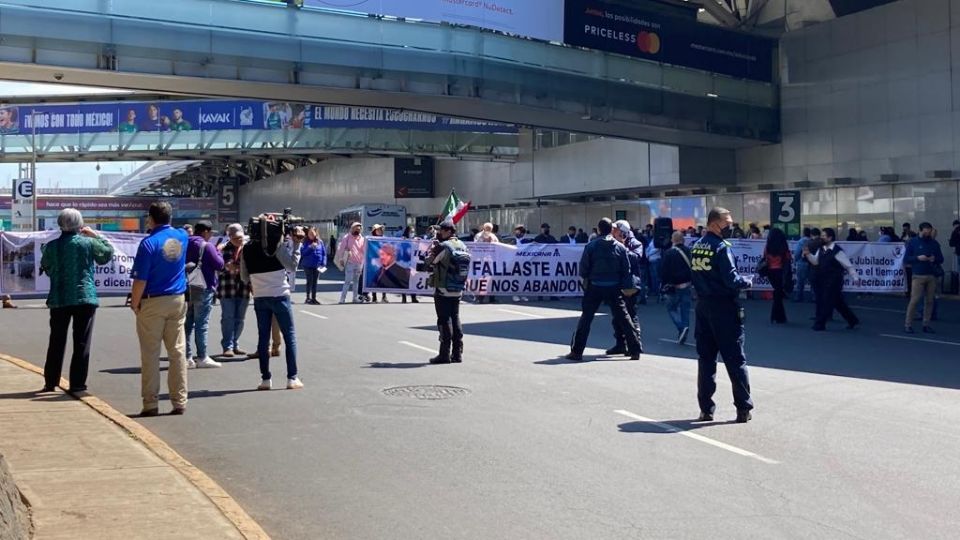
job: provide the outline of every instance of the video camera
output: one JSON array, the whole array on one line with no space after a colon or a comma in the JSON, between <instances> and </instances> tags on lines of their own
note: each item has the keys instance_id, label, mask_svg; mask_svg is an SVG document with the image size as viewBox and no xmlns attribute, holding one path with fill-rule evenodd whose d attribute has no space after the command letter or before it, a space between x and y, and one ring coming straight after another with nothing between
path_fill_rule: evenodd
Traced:
<instances>
[{"instance_id":1,"label":"video camera","mask_svg":"<svg viewBox=\"0 0 960 540\"><path fill-rule=\"evenodd\" d=\"M292 208L284 208L283 213L265 213L249 219L248 230L251 243L260 243L265 253L275 253L278 246L287 235L293 235L295 227L305 222L303 218L292 215Z\"/></svg>"}]
</instances>

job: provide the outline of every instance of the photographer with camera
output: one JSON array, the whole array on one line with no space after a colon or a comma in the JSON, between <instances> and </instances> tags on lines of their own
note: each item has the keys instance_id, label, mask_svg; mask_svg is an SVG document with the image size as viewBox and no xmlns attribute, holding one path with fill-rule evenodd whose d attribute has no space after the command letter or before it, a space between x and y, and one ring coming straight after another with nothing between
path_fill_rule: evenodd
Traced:
<instances>
[{"instance_id":1,"label":"photographer with camera","mask_svg":"<svg viewBox=\"0 0 960 540\"><path fill-rule=\"evenodd\" d=\"M300 389L304 386L299 378L296 358L297 350L290 294L291 286L288 272L294 277L300 261L300 246L305 237L304 228L292 224L302 220L292 217L286 209L283 215L263 214L250 220L249 231L251 239L242 251L241 268L241 279L251 286L258 329L258 345L257 350L262 380L257 390L270 390L272 385L269 367L271 327L275 316L286 346L287 389Z\"/></svg>"},{"instance_id":2,"label":"photographer with camera","mask_svg":"<svg viewBox=\"0 0 960 540\"><path fill-rule=\"evenodd\" d=\"M428 360L432 364L462 363L463 343L463 333L459 315L461 295L466 286L471 256L465 245L456 236L456 226L450 221L444 221L440 225L431 249L431 255L428 262L432 270L430 277L430 285L434 287L434 301L440 338L440 350L437 356Z\"/></svg>"}]
</instances>

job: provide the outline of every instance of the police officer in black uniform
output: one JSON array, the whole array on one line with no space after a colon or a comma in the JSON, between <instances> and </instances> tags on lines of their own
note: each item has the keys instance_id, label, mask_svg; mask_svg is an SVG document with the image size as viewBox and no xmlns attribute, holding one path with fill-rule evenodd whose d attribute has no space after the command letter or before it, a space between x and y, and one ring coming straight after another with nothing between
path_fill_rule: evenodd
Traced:
<instances>
[{"instance_id":1,"label":"police officer in black uniform","mask_svg":"<svg viewBox=\"0 0 960 540\"><path fill-rule=\"evenodd\" d=\"M738 301L740 291L752 287L752 282L738 273L730 245L724 238L730 236L733 222L730 211L723 208L713 208L708 215L707 234L693 246L691 253L692 281L698 296L695 334L698 356L698 400L701 413L697 421L712 421L715 407L712 397L716 390L716 361L718 353L721 355L733 387L734 402L737 409L736 422L745 423L752 419L751 411L753 407L744 351L744 313Z\"/></svg>"}]
</instances>

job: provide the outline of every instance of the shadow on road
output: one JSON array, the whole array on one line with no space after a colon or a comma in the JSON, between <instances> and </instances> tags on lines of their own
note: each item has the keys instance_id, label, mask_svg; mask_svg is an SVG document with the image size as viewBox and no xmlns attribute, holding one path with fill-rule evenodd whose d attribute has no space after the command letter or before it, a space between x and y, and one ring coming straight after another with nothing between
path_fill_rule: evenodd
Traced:
<instances>
[{"instance_id":1,"label":"shadow on road","mask_svg":"<svg viewBox=\"0 0 960 540\"><path fill-rule=\"evenodd\" d=\"M944 344L888 338L886 334L901 332L902 318L885 307L894 304L894 300L883 299L882 307L872 310L861 308L859 314L864 324L856 331L839 330L839 322L830 331L814 334L809 328L803 312L792 307L793 324L774 326L764 323L769 310L769 302L747 301L746 350L748 365L782 370L955 389L960 389L960 370L956 369L957 348L949 344L956 341L949 336ZM545 319L514 319L463 324L466 336L476 336L568 346L579 319L575 310L570 316ZM696 362L696 353L693 347L681 347L671 342L675 333L664 312L642 311L644 351L648 354L660 355L679 361ZM593 323L589 347L605 347L610 345L610 318L599 318ZM561 358L536 361L539 365L562 365L570 362ZM940 323L944 333L933 339L943 339L951 328L949 323ZM414 329L436 332L434 326L419 326ZM661 342L660 337L669 338L670 343ZM942 307L941 312L956 307Z\"/></svg>"},{"instance_id":2,"label":"shadow on road","mask_svg":"<svg viewBox=\"0 0 960 540\"><path fill-rule=\"evenodd\" d=\"M684 419L680 420L669 420L654 422L638 421L623 423L618 426L621 432L626 433L640 433L663 434L669 434L674 432L663 428L660 424L667 424L680 431L691 431L708 427L721 425L736 424L735 420L704 422L698 422L693 419Z\"/></svg>"},{"instance_id":3,"label":"shadow on road","mask_svg":"<svg viewBox=\"0 0 960 540\"><path fill-rule=\"evenodd\" d=\"M409 369L425 367L431 365L427 362L421 363L400 363L378 362L373 362L363 367L365 368L386 369Z\"/></svg>"}]
</instances>

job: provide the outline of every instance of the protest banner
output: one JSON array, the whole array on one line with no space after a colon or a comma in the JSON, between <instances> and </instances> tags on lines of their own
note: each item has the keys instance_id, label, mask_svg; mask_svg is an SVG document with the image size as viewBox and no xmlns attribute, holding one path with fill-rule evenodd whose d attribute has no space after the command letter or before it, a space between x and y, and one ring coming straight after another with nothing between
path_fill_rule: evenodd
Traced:
<instances>
[{"instance_id":1,"label":"protest banner","mask_svg":"<svg viewBox=\"0 0 960 540\"><path fill-rule=\"evenodd\" d=\"M903 267L904 243L836 242L847 255L858 273L860 283L855 286L851 277L847 274L844 284L844 291L851 292L897 293L906 291L907 285ZM752 276L754 285L752 290L773 290L768 279L756 275L757 267L763 256L766 240L730 239L731 246L737 265L738 272L745 276ZM788 243L792 253L797 245L795 240ZM687 244L692 245L697 239L687 239Z\"/></svg>"},{"instance_id":2,"label":"protest banner","mask_svg":"<svg viewBox=\"0 0 960 540\"><path fill-rule=\"evenodd\" d=\"M50 241L60 236L60 231L23 232L0 232L0 293L13 295L42 294L48 292L50 288L49 277L42 272L40 265L43 247ZM114 256L108 264L103 266L96 266L94 281L98 293L125 293L130 291L132 284L130 273L139 243L145 235L132 233L101 232L100 234L114 247Z\"/></svg>"},{"instance_id":3,"label":"protest banner","mask_svg":"<svg viewBox=\"0 0 960 540\"><path fill-rule=\"evenodd\" d=\"M581 296L583 291L579 273L579 263L583 249L583 245L555 244L526 244L519 247L504 244L466 243L472 257L465 294L480 296L519 295L537 295L565 297ZM428 284L429 271L427 264L432 242L427 240L414 240L380 237L367 237L364 291L431 295L434 291Z\"/></svg>"}]
</instances>

